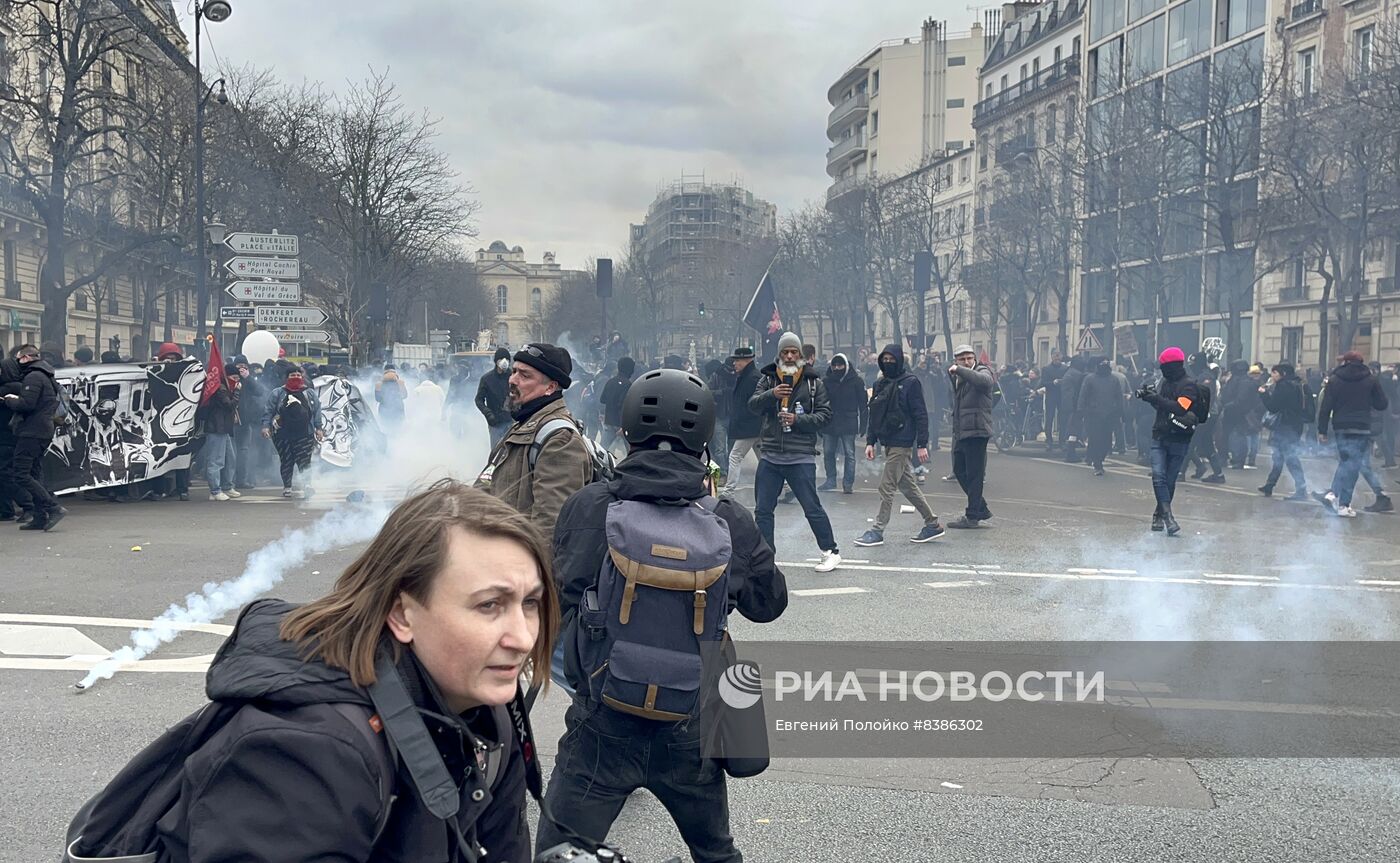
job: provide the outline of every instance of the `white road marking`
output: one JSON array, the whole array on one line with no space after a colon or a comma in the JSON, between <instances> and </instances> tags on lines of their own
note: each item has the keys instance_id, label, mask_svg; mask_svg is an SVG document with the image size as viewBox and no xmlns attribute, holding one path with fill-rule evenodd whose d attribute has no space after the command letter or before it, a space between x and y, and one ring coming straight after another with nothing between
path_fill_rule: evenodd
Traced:
<instances>
[{"instance_id":1,"label":"white road marking","mask_svg":"<svg viewBox=\"0 0 1400 863\"><path fill-rule=\"evenodd\" d=\"M0 623L24 623L142 629L149 627L153 621L136 619L37 614L11 614L0 614ZM226 636L233 632L233 626L213 623L201 624L185 624L169 623L164 625L174 629L202 632Z\"/></svg>"},{"instance_id":2,"label":"white road marking","mask_svg":"<svg viewBox=\"0 0 1400 863\"><path fill-rule=\"evenodd\" d=\"M0 614L0 624L18 624L13 626L0 626L0 640L4 639L4 631L12 633L19 650L0 649L0 652L31 653L46 653L50 656L0 657L0 670L47 670L85 672L111 655L103 646L77 631L72 627L94 627L131 630L148 628L151 620L40 614L12 614ZM215 654L143 660L123 665L119 670L158 673L206 673ZM234 630L230 625L209 623L205 624L169 624L175 629L227 636ZM53 650L35 650L46 644ZM48 629L50 633L34 632Z\"/></svg>"},{"instance_id":3,"label":"white road marking","mask_svg":"<svg viewBox=\"0 0 1400 863\"><path fill-rule=\"evenodd\" d=\"M1239 580L1279 581L1279 576L1269 576L1245 574L1206 572L1202 574L1206 578L1216 579Z\"/></svg>"},{"instance_id":4,"label":"white road marking","mask_svg":"<svg viewBox=\"0 0 1400 863\"><path fill-rule=\"evenodd\" d=\"M59 626L0 624L0 653L9 655L69 657L74 655L101 651L103 647L71 626Z\"/></svg>"},{"instance_id":5,"label":"white road marking","mask_svg":"<svg viewBox=\"0 0 1400 863\"><path fill-rule=\"evenodd\" d=\"M789 592L799 596L821 596L853 594L871 592L866 589L858 587L836 587L834 588L823 588L797 589Z\"/></svg>"},{"instance_id":6,"label":"white road marking","mask_svg":"<svg viewBox=\"0 0 1400 863\"><path fill-rule=\"evenodd\" d=\"M932 588L950 588L980 586L990 586L990 582L979 580L962 580L958 581L932 582L925 582L924 586Z\"/></svg>"},{"instance_id":7,"label":"white road marking","mask_svg":"<svg viewBox=\"0 0 1400 863\"><path fill-rule=\"evenodd\" d=\"M1370 579L1359 579L1355 582L1360 585L1373 586L1393 586L1400 587L1400 581L1394 580Z\"/></svg>"}]
</instances>

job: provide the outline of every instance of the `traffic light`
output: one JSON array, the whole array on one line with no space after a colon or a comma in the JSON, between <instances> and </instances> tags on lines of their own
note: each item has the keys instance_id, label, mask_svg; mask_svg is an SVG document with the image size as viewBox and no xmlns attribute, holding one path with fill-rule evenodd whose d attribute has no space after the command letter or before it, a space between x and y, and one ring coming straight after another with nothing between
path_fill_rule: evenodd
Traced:
<instances>
[{"instance_id":1,"label":"traffic light","mask_svg":"<svg viewBox=\"0 0 1400 863\"><path fill-rule=\"evenodd\" d=\"M706 317L706 308L705 303L700 302L698 308L699 317L703 318Z\"/></svg>"}]
</instances>

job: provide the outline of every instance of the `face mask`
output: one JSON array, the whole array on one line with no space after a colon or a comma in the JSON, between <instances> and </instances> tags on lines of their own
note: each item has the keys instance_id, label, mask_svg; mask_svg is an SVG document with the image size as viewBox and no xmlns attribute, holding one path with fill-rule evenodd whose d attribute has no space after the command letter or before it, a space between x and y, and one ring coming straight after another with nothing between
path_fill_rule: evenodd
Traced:
<instances>
[{"instance_id":1,"label":"face mask","mask_svg":"<svg viewBox=\"0 0 1400 863\"><path fill-rule=\"evenodd\" d=\"M495 364L497 369L504 371L508 369L510 364L509 360L505 358L497 360Z\"/></svg>"},{"instance_id":2,"label":"face mask","mask_svg":"<svg viewBox=\"0 0 1400 863\"><path fill-rule=\"evenodd\" d=\"M301 391L304 387L304 379L295 377L289 377L286 381L285 387L290 392L296 392Z\"/></svg>"}]
</instances>

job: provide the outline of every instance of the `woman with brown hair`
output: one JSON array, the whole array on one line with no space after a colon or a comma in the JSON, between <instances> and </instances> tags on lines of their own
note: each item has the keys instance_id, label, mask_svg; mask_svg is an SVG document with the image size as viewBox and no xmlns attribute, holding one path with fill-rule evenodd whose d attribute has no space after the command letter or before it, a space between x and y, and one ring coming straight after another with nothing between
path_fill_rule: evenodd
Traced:
<instances>
[{"instance_id":1,"label":"woman with brown hair","mask_svg":"<svg viewBox=\"0 0 1400 863\"><path fill-rule=\"evenodd\" d=\"M236 712L183 762L179 798L157 822L160 861L305 860L349 861L392 860L529 861L531 848L524 801L527 784L537 790L538 771L520 696L520 678L528 663L546 681L559 614L546 543L524 517L496 498L446 479L402 502L328 595L300 607L275 599L249 604L210 668L206 689L215 706L234 704ZM84 857L100 856L80 842Z\"/></svg>"}]
</instances>

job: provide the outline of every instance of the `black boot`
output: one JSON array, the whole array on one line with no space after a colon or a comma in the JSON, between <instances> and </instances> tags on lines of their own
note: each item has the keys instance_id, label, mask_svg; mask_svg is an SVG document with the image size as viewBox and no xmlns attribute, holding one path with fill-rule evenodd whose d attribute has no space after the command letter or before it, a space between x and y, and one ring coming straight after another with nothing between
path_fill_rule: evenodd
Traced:
<instances>
[{"instance_id":1,"label":"black boot","mask_svg":"<svg viewBox=\"0 0 1400 863\"><path fill-rule=\"evenodd\" d=\"M1266 484L1258 487L1258 491L1266 497L1272 497L1273 485L1269 484Z\"/></svg>"},{"instance_id":2,"label":"black boot","mask_svg":"<svg viewBox=\"0 0 1400 863\"><path fill-rule=\"evenodd\" d=\"M1152 516L1152 523L1151 530L1155 532L1160 532L1164 530L1164 515L1162 505L1158 504Z\"/></svg>"},{"instance_id":3,"label":"black boot","mask_svg":"<svg viewBox=\"0 0 1400 863\"><path fill-rule=\"evenodd\" d=\"M1173 514L1169 504L1163 509L1163 517L1166 531L1169 536L1174 536L1179 533L1181 529Z\"/></svg>"}]
</instances>

